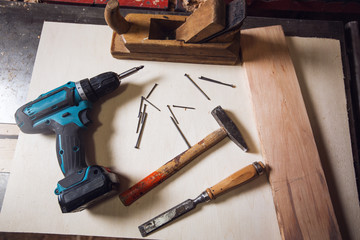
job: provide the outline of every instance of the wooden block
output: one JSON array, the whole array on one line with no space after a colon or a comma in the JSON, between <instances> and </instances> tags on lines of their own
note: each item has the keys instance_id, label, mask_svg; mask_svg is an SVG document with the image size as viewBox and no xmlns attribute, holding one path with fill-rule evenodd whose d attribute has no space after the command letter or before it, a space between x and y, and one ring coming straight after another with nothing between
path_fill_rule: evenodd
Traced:
<instances>
[{"instance_id":1,"label":"wooden block","mask_svg":"<svg viewBox=\"0 0 360 240\"><path fill-rule=\"evenodd\" d=\"M269 168L269 180L271 185L280 231L283 239L341 239L340 233L318 152L299 85L281 26L274 26L265 28L251 29L242 31L241 46L251 94L258 132L262 148L262 154Z\"/></svg>"},{"instance_id":2,"label":"wooden block","mask_svg":"<svg viewBox=\"0 0 360 240\"><path fill-rule=\"evenodd\" d=\"M240 46L239 42L240 32L235 36L231 42L221 43L210 43L198 44L186 43L175 40L171 33L185 21L185 16L147 14L128 14L124 19L131 24L129 31L121 35L114 33L111 44L111 53L115 58L124 59L153 60L151 61L168 61L192 63L217 64L221 64L232 65L236 63L239 57L239 52Z\"/></svg>"},{"instance_id":3,"label":"wooden block","mask_svg":"<svg viewBox=\"0 0 360 240\"><path fill-rule=\"evenodd\" d=\"M225 4L223 0L207 0L204 4L199 7L195 12L186 19L186 22L176 29L176 40L182 40L188 43L195 43L200 41L224 29L226 24L226 11Z\"/></svg>"}]
</instances>

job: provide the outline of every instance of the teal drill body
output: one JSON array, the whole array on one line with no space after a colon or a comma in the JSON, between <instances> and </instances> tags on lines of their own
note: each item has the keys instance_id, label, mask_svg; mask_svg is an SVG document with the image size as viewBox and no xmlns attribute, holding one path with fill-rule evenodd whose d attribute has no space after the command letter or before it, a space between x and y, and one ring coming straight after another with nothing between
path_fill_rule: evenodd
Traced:
<instances>
[{"instance_id":1,"label":"teal drill body","mask_svg":"<svg viewBox=\"0 0 360 240\"><path fill-rule=\"evenodd\" d=\"M81 142L81 131L85 130L90 121L88 113L92 106L99 98L112 92L119 87L121 79L126 77L134 73L143 68L142 66L131 69L119 75L113 72L106 72L90 79L86 79L76 82L69 82L40 96L36 99L24 105L17 110L15 114L15 120L22 132L30 134L46 133L53 132L56 134L56 153L59 165L65 178L59 181L55 190L55 194L57 195L62 213L79 211L104 198L115 194L117 189L118 183L116 175L106 168L96 165L88 166L85 160L85 155L84 148Z\"/></svg>"}]
</instances>

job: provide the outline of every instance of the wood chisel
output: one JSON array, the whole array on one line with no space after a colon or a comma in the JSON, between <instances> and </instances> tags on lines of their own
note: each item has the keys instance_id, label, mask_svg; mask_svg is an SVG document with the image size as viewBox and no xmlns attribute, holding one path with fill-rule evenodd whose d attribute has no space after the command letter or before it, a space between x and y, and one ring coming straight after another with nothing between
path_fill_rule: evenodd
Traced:
<instances>
[{"instance_id":1,"label":"wood chisel","mask_svg":"<svg viewBox=\"0 0 360 240\"><path fill-rule=\"evenodd\" d=\"M195 199L189 199L183 202L167 211L148 221L138 227L141 234L144 237L148 235L154 231L170 222L179 217L192 210L200 203L207 202L216 198L226 192L236 187L246 183L256 178L261 175L265 172L265 165L261 162L255 162L243 168L224 179L212 187L208 188L203 192Z\"/></svg>"}]
</instances>

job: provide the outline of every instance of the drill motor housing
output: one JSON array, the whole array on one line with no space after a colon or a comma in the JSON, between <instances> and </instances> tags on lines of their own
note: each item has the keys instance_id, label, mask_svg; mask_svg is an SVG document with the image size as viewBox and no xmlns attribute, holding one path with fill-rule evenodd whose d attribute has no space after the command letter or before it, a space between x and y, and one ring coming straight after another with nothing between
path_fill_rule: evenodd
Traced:
<instances>
[{"instance_id":1,"label":"drill motor housing","mask_svg":"<svg viewBox=\"0 0 360 240\"><path fill-rule=\"evenodd\" d=\"M26 104L18 109L15 114L15 119L18 126L22 132L32 134L56 132L56 151L59 164L65 178L59 181L54 193L58 195L59 204L63 213L83 210L98 200L116 193L118 184L116 175L108 169L96 165L92 166L88 166L85 160L85 156L84 149L81 143L80 135L81 131L86 129L86 125L90 123L88 116L88 110L91 109L93 103L101 97L117 89L120 84L120 80L119 75L113 72L107 72L90 79L84 79L78 82L69 82L57 88L39 96L37 99Z\"/></svg>"}]
</instances>

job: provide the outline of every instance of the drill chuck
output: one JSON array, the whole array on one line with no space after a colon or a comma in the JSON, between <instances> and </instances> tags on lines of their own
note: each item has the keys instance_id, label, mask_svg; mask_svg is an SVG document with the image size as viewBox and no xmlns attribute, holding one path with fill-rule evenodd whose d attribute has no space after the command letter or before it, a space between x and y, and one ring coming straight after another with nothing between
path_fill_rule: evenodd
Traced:
<instances>
[{"instance_id":1,"label":"drill chuck","mask_svg":"<svg viewBox=\"0 0 360 240\"><path fill-rule=\"evenodd\" d=\"M119 87L120 83L119 79L117 74L113 72L107 72L96 76L90 79L85 79L80 81L80 85L83 92L84 92L86 99L84 100L90 100L88 101L95 102L101 97L109 93L110 93Z\"/></svg>"},{"instance_id":2,"label":"drill chuck","mask_svg":"<svg viewBox=\"0 0 360 240\"><path fill-rule=\"evenodd\" d=\"M77 87L78 91L79 91L81 96L86 100L93 102L97 101L99 98L112 92L118 88L120 84L120 80L133 74L144 67L142 65L138 67L135 67L120 74L117 74L113 72L106 72L96 76L90 79L84 79L79 82L81 88ZM84 95L81 94L83 91Z\"/></svg>"}]
</instances>

